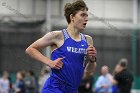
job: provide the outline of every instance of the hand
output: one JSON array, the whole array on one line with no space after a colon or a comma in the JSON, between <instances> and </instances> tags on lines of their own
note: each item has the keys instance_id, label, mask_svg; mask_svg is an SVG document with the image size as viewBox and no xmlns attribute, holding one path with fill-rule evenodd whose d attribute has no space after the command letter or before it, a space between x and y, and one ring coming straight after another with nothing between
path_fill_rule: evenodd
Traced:
<instances>
[{"instance_id":1,"label":"hand","mask_svg":"<svg viewBox=\"0 0 140 93\"><path fill-rule=\"evenodd\" d=\"M108 88L108 85L106 84L102 84L103 89L104 88Z\"/></svg>"},{"instance_id":2,"label":"hand","mask_svg":"<svg viewBox=\"0 0 140 93\"><path fill-rule=\"evenodd\" d=\"M91 45L89 45L87 49L87 57L91 59L95 58L97 53L95 47L94 47Z\"/></svg>"},{"instance_id":3,"label":"hand","mask_svg":"<svg viewBox=\"0 0 140 93\"><path fill-rule=\"evenodd\" d=\"M4 90L0 93L6 93Z\"/></svg>"},{"instance_id":4,"label":"hand","mask_svg":"<svg viewBox=\"0 0 140 93\"><path fill-rule=\"evenodd\" d=\"M63 65L63 64L62 60L65 58L59 58L55 60L48 63L49 66L54 69L61 69Z\"/></svg>"},{"instance_id":5,"label":"hand","mask_svg":"<svg viewBox=\"0 0 140 93\"><path fill-rule=\"evenodd\" d=\"M113 76L112 75L108 73L107 76L107 78L113 78Z\"/></svg>"},{"instance_id":6,"label":"hand","mask_svg":"<svg viewBox=\"0 0 140 93\"><path fill-rule=\"evenodd\" d=\"M86 89L89 89L90 87L90 83L86 83Z\"/></svg>"}]
</instances>

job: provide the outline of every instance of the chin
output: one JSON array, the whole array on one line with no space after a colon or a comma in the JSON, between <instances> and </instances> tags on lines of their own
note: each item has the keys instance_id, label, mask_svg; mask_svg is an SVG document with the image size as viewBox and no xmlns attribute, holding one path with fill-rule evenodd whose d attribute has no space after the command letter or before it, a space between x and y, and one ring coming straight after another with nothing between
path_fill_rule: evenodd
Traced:
<instances>
[{"instance_id":1,"label":"chin","mask_svg":"<svg viewBox=\"0 0 140 93\"><path fill-rule=\"evenodd\" d=\"M80 32L83 32L85 29L86 28L80 28Z\"/></svg>"},{"instance_id":2,"label":"chin","mask_svg":"<svg viewBox=\"0 0 140 93\"><path fill-rule=\"evenodd\" d=\"M79 32L83 32L84 30L85 29L80 29Z\"/></svg>"},{"instance_id":3,"label":"chin","mask_svg":"<svg viewBox=\"0 0 140 93\"><path fill-rule=\"evenodd\" d=\"M77 29L79 32L83 32L85 29L85 27L77 27Z\"/></svg>"}]
</instances>

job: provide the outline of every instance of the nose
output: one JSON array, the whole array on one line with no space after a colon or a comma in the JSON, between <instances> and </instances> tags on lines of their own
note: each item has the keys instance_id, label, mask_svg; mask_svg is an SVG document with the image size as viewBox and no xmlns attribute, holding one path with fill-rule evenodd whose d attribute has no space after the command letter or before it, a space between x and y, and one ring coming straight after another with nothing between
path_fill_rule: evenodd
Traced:
<instances>
[{"instance_id":1,"label":"nose","mask_svg":"<svg viewBox=\"0 0 140 93\"><path fill-rule=\"evenodd\" d=\"M88 16L86 16L85 19L86 23L88 20Z\"/></svg>"}]
</instances>

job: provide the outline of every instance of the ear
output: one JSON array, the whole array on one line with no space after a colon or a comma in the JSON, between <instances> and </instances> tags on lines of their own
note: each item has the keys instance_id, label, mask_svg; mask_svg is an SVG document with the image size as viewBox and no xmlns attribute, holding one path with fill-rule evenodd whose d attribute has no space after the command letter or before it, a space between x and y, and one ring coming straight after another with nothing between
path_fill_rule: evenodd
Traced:
<instances>
[{"instance_id":1,"label":"ear","mask_svg":"<svg viewBox=\"0 0 140 93\"><path fill-rule=\"evenodd\" d=\"M74 21L74 17L73 14L70 14L70 20L73 21Z\"/></svg>"}]
</instances>

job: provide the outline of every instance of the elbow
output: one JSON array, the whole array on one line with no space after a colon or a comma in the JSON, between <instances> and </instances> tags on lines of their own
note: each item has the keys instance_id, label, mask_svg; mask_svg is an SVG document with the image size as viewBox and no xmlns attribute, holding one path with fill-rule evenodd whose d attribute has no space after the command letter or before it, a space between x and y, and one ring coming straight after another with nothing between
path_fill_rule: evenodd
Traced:
<instances>
[{"instance_id":1,"label":"elbow","mask_svg":"<svg viewBox=\"0 0 140 93\"><path fill-rule=\"evenodd\" d=\"M113 85L117 85L119 83L115 80L113 80L112 83Z\"/></svg>"},{"instance_id":2,"label":"elbow","mask_svg":"<svg viewBox=\"0 0 140 93\"><path fill-rule=\"evenodd\" d=\"M31 48L29 46L25 51L26 54L30 54L31 50Z\"/></svg>"},{"instance_id":3,"label":"elbow","mask_svg":"<svg viewBox=\"0 0 140 93\"><path fill-rule=\"evenodd\" d=\"M34 48L36 47L30 46L25 50L25 53L29 55L29 56L33 56L34 55L36 50L38 49Z\"/></svg>"}]
</instances>

